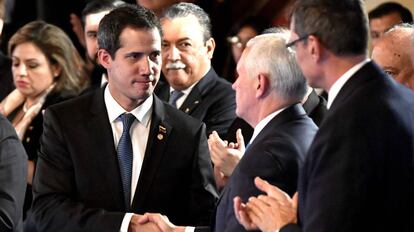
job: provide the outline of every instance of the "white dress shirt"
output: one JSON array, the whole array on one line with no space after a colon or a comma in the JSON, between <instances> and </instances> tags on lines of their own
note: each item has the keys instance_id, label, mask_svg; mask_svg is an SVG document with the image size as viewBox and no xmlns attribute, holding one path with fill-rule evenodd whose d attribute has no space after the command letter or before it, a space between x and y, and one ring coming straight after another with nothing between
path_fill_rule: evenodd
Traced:
<instances>
[{"instance_id":1,"label":"white dress shirt","mask_svg":"<svg viewBox=\"0 0 414 232\"><path fill-rule=\"evenodd\" d=\"M329 109L337 95L341 89L350 78L360 69L367 63L371 60L369 59L365 59L365 60L355 65L346 72L334 83L330 89L328 94L327 109Z\"/></svg>"},{"instance_id":2,"label":"white dress shirt","mask_svg":"<svg viewBox=\"0 0 414 232\"><path fill-rule=\"evenodd\" d=\"M129 112L135 116L137 120L134 121L131 126L130 131L133 153L133 162L131 182L131 203L132 203L137 185L143 161L149 134L153 101L153 97L151 94L140 106ZM108 87L106 87L104 94L104 99L108 114L108 119L111 125L112 131L113 132L115 148L117 148L123 129L122 121L119 116L127 112L121 107L111 95ZM120 231L123 232L127 232L128 230L130 220L133 214L128 212L123 219Z\"/></svg>"}]
</instances>

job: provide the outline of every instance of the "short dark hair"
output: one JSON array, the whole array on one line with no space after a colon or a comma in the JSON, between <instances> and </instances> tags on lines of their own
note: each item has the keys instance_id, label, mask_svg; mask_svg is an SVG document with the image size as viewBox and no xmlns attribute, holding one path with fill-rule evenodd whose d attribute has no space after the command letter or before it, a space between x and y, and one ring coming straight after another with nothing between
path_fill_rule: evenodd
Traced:
<instances>
[{"instance_id":1,"label":"short dark hair","mask_svg":"<svg viewBox=\"0 0 414 232\"><path fill-rule=\"evenodd\" d=\"M369 12L368 16L370 20L384 16L395 12L399 13L402 23L411 23L413 22L413 18L411 13L410 10L398 3L394 2L388 2L381 4Z\"/></svg>"},{"instance_id":2,"label":"short dark hair","mask_svg":"<svg viewBox=\"0 0 414 232\"><path fill-rule=\"evenodd\" d=\"M328 49L336 55L340 56L353 55L361 55L367 53L368 39L368 23L366 15L364 11L362 0L342 0L338 1L326 0L299 0L296 3L292 16L294 20L295 33L300 37L308 35L313 35L319 38L322 44Z\"/></svg>"},{"instance_id":3,"label":"short dark hair","mask_svg":"<svg viewBox=\"0 0 414 232\"><path fill-rule=\"evenodd\" d=\"M85 27L85 19L87 15L99 13L105 11L110 11L124 4L125 4L125 2L120 0L93 0L88 3L85 7L82 12L82 19L81 17L82 26Z\"/></svg>"},{"instance_id":4,"label":"short dark hair","mask_svg":"<svg viewBox=\"0 0 414 232\"><path fill-rule=\"evenodd\" d=\"M105 49L114 59L116 51L120 48L120 41L119 39L120 35L125 28L130 27L136 29L157 29L162 37L162 32L159 20L154 13L150 10L138 5L126 4L113 10L102 19L99 25L98 34L98 44L100 49Z\"/></svg>"},{"instance_id":5,"label":"short dark hair","mask_svg":"<svg viewBox=\"0 0 414 232\"><path fill-rule=\"evenodd\" d=\"M211 38L211 28L212 28L210 19L207 13L200 7L192 3L182 2L181 3L175 4L166 9L163 13L161 17L162 18L170 19L171 20L175 18L184 17L186 17L192 15L196 17L203 30L203 36L204 42Z\"/></svg>"}]
</instances>

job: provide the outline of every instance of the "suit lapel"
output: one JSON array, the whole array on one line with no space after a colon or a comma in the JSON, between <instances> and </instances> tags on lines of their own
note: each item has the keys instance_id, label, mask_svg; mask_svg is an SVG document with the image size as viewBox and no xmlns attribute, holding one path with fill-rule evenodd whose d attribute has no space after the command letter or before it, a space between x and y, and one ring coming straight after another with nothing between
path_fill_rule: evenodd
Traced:
<instances>
[{"instance_id":1,"label":"suit lapel","mask_svg":"<svg viewBox=\"0 0 414 232\"><path fill-rule=\"evenodd\" d=\"M203 95L206 95L209 91L215 84L216 80L218 77L214 70L211 68L207 74L202 78L200 80L194 87L190 93L185 100L180 108L180 110L190 115L193 111L201 102L203 98Z\"/></svg>"},{"instance_id":2,"label":"suit lapel","mask_svg":"<svg viewBox=\"0 0 414 232\"><path fill-rule=\"evenodd\" d=\"M142 208L146 201L145 200L156 174L158 171L159 166L164 155L166 146L172 127L168 122L164 121L165 111L163 104L160 99L158 99L154 94L154 101L152 118L148 140L142 167L139 178L132 205L132 209L135 210Z\"/></svg>"},{"instance_id":3,"label":"suit lapel","mask_svg":"<svg viewBox=\"0 0 414 232\"><path fill-rule=\"evenodd\" d=\"M377 65L371 61L366 64L353 75L344 85L340 90L334 100L328 112L334 111L336 108L341 106L343 102L347 100L355 91L359 91L360 88L365 88L368 82L377 78L386 78Z\"/></svg>"},{"instance_id":4,"label":"suit lapel","mask_svg":"<svg viewBox=\"0 0 414 232\"><path fill-rule=\"evenodd\" d=\"M90 108L91 116L87 123L87 130L90 134L89 137L94 143L93 147L95 153L90 155L96 156L96 160L99 164L100 169L99 171L102 175L104 179L103 182L111 194L118 205L124 207L123 198L122 185L118 163L117 155L114 143L113 135L111 126L108 120L108 114L105 106L103 93L105 88L102 88L94 93L92 104Z\"/></svg>"}]
</instances>

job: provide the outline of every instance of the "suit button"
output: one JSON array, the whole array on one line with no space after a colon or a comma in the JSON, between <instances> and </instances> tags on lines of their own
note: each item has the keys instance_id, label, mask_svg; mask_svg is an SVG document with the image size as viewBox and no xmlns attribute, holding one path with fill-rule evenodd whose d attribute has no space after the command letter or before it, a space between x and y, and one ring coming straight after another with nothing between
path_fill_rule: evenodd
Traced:
<instances>
[{"instance_id":1,"label":"suit button","mask_svg":"<svg viewBox=\"0 0 414 232\"><path fill-rule=\"evenodd\" d=\"M185 111L185 113L189 113L190 109L188 108L186 108Z\"/></svg>"},{"instance_id":2,"label":"suit button","mask_svg":"<svg viewBox=\"0 0 414 232\"><path fill-rule=\"evenodd\" d=\"M27 137L26 139L26 143L29 143L31 141L30 137Z\"/></svg>"}]
</instances>

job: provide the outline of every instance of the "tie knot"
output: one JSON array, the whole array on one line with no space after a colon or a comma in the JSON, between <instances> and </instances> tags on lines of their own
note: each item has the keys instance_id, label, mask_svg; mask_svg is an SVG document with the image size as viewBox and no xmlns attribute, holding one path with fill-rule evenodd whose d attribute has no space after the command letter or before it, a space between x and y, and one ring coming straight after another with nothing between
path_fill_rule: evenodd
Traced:
<instances>
[{"instance_id":1,"label":"tie knot","mask_svg":"<svg viewBox=\"0 0 414 232\"><path fill-rule=\"evenodd\" d=\"M133 114L127 113L125 113L120 116L123 124L123 129L124 131L127 130L129 131L130 128L135 119L135 116Z\"/></svg>"},{"instance_id":2,"label":"tie knot","mask_svg":"<svg viewBox=\"0 0 414 232\"><path fill-rule=\"evenodd\" d=\"M184 93L180 91L174 90L171 93L171 95L169 99L169 104L170 104L175 107L177 107L176 103L179 98L184 95Z\"/></svg>"}]
</instances>

